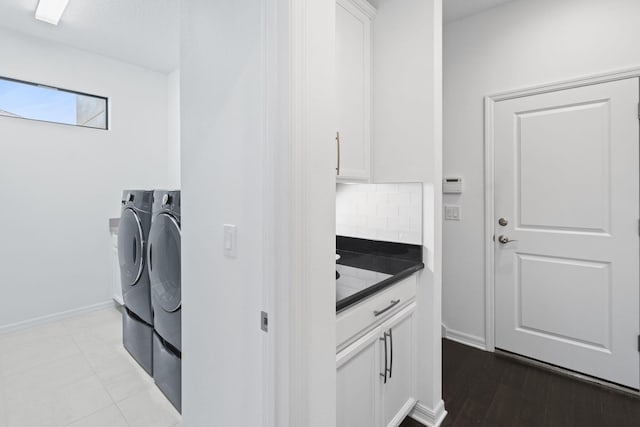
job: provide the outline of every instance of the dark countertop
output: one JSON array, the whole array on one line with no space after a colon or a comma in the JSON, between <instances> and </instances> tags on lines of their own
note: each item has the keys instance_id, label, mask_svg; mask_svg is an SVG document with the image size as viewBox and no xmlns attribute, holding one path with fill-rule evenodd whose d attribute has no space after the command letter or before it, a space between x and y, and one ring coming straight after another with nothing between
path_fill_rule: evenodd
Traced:
<instances>
[{"instance_id":1,"label":"dark countertop","mask_svg":"<svg viewBox=\"0 0 640 427\"><path fill-rule=\"evenodd\" d=\"M394 284L425 267L422 261L422 247L418 245L385 242L339 236L337 238L336 251L341 257L336 263L336 269L340 276L336 281L336 311L341 311L362 300Z\"/></svg>"}]
</instances>

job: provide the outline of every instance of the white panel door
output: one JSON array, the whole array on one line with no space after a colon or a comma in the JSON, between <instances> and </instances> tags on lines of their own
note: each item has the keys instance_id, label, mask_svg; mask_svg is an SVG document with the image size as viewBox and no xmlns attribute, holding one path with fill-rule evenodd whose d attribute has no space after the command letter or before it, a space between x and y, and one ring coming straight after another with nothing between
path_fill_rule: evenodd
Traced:
<instances>
[{"instance_id":1,"label":"white panel door","mask_svg":"<svg viewBox=\"0 0 640 427\"><path fill-rule=\"evenodd\" d=\"M336 4L336 31L335 35L336 59L336 86L337 112L339 139L339 165L338 178L365 180L370 179L370 137L371 95L371 19L350 0L338 0Z\"/></svg>"},{"instance_id":2,"label":"white panel door","mask_svg":"<svg viewBox=\"0 0 640 427\"><path fill-rule=\"evenodd\" d=\"M495 159L495 347L637 389L640 381L638 352L639 310L639 164L638 79L629 79L496 102L494 115Z\"/></svg>"}]
</instances>

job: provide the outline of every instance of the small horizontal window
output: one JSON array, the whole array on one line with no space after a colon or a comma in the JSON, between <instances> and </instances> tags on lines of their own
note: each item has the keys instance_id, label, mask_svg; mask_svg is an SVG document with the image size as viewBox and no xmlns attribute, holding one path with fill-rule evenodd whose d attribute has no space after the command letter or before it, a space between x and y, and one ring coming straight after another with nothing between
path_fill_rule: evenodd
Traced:
<instances>
[{"instance_id":1,"label":"small horizontal window","mask_svg":"<svg viewBox=\"0 0 640 427\"><path fill-rule=\"evenodd\" d=\"M57 123L91 128L108 129L108 119L107 98L26 82L0 77L0 116L5 116Z\"/></svg>"}]
</instances>

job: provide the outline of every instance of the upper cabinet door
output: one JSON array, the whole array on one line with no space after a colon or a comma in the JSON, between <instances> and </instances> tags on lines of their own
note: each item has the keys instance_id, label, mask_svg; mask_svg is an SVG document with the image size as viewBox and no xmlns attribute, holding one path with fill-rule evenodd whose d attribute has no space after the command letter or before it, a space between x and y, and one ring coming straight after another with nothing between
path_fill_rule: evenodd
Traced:
<instances>
[{"instance_id":1,"label":"upper cabinet door","mask_svg":"<svg viewBox=\"0 0 640 427\"><path fill-rule=\"evenodd\" d=\"M364 0L338 0L336 4L336 91L337 108L338 180L370 181L371 176L371 43L372 22L376 10Z\"/></svg>"}]
</instances>

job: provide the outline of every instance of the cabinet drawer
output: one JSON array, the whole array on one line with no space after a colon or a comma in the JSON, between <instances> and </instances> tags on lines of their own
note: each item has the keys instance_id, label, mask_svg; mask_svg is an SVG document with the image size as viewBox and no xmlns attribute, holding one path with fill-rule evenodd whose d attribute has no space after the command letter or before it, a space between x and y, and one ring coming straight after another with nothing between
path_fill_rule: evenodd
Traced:
<instances>
[{"instance_id":1,"label":"cabinet drawer","mask_svg":"<svg viewBox=\"0 0 640 427\"><path fill-rule=\"evenodd\" d=\"M396 313L414 299L416 294L416 288L417 278L415 273L413 275L368 298L337 314L336 321L336 347L339 349L347 345L360 335L376 326ZM391 308L376 316L373 312L384 310L396 301L399 301Z\"/></svg>"}]
</instances>

